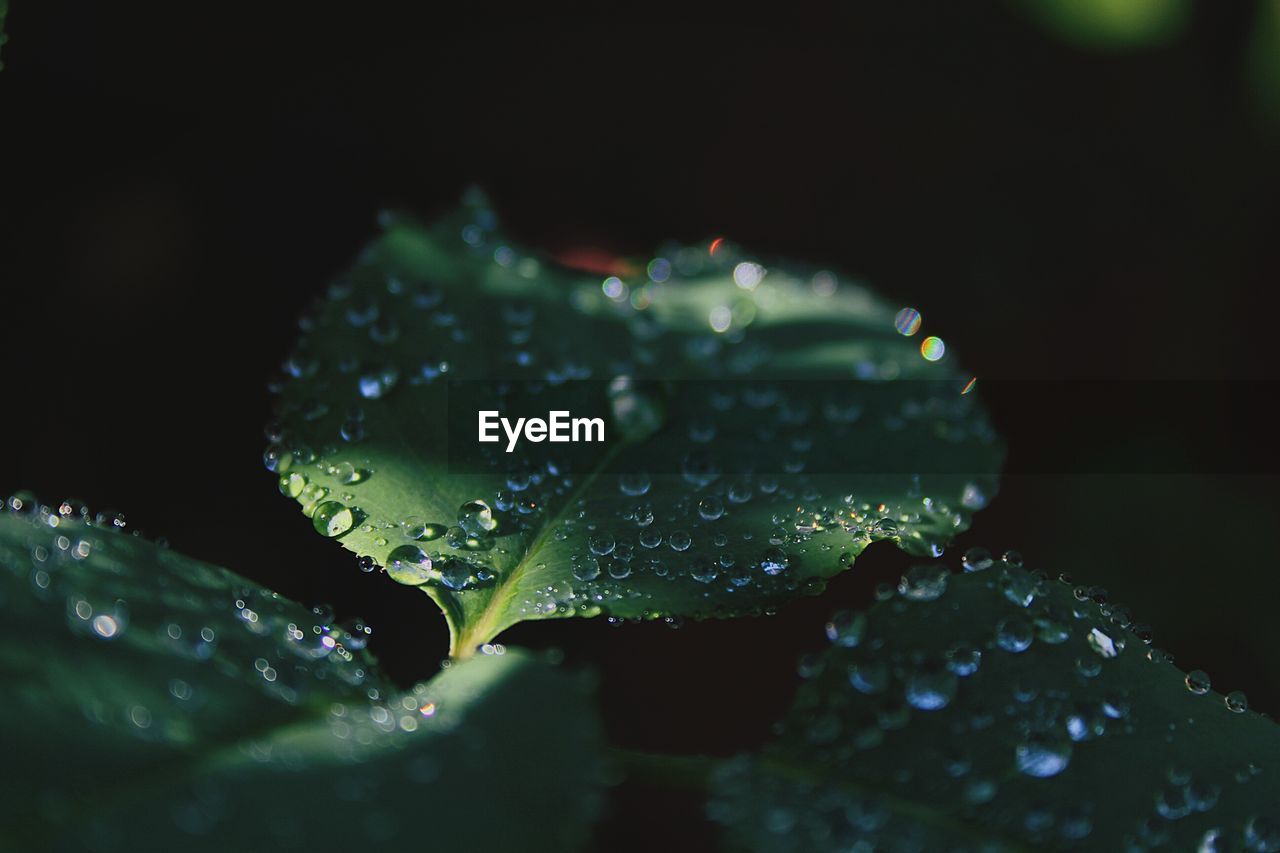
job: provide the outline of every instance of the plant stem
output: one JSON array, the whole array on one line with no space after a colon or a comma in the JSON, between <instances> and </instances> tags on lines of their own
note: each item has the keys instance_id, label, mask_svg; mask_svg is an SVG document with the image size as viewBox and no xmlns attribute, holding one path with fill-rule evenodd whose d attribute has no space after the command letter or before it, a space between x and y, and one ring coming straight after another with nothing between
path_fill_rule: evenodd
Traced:
<instances>
[{"instance_id":1,"label":"plant stem","mask_svg":"<svg viewBox=\"0 0 1280 853\"><path fill-rule=\"evenodd\" d=\"M699 755L688 756L645 752L615 747L609 750L609 757L624 770L629 779L650 785L702 792L707 792L710 774L724 759Z\"/></svg>"}]
</instances>

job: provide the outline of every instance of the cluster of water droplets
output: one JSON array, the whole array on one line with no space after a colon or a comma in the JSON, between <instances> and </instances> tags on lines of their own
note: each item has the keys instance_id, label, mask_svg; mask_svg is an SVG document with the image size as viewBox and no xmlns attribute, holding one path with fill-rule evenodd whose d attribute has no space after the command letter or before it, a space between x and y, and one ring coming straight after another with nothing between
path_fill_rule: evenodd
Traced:
<instances>
[{"instance_id":1,"label":"cluster of water droplets","mask_svg":"<svg viewBox=\"0 0 1280 853\"><path fill-rule=\"evenodd\" d=\"M598 279L550 263L507 242L484 198L472 195L458 216L427 230L387 218L388 231L301 321L302 338L271 385L279 395L278 420L268 427L264 462L322 535L347 542L365 572L381 569L399 583L434 586L460 595L522 577L513 605L522 617L607 613L624 618L760 612L799 592L816 592L870 543L888 539L917 554L936 556L994 492L995 435L958 374L923 357L895 331L895 312L855 283L822 270L807 274L768 268L722 240L698 246L664 245L642 270ZM535 400L598 382L606 398L608 433L630 444L600 471L594 465L611 448L523 444L510 454L501 443L480 447L479 470L447 474L444 380L481 380L501 411L509 394ZM831 474L833 448L848 448L873 459L885 431L898 436L909 469L917 440L975 457L973 476ZM774 315L821 325L835 318L850 328L821 331L809 364L768 376L774 361L798 350ZM896 391L871 398L842 388L899 380ZM810 376L840 380L808 394L791 381ZM855 344L832 360L821 355L828 339L839 348ZM657 387L670 377L690 377L701 384Z\"/></svg>"},{"instance_id":2,"label":"cluster of water droplets","mask_svg":"<svg viewBox=\"0 0 1280 853\"><path fill-rule=\"evenodd\" d=\"M1240 719L1248 706L1241 692L1213 698L1204 672L1181 673L1172 667L1168 655L1151 646L1151 632L1098 589L1025 569L1021 554L973 548L964 555L959 576L938 562L916 566L878 593L879 603L869 612L841 611L825 625L829 647L800 661L804 681L781 741L759 758L742 758L721 770L709 814L739 832L752 850L922 849L979 838L1020 839L1040 846L1280 851L1280 825L1258 777L1275 770L1247 747L1249 734L1226 738L1220 727L1270 723ZM1114 755L1141 755L1141 767L1118 767ZM1186 681L1181 697L1168 687Z\"/></svg>"},{"instance_id":3,"label":"cluster of water droplets","mask_svg":"<svg viewBox=\"0 0 1280 853\"><path fill-rule=\"evenodd\" d=\"M125 671L136 666L139 677L155 680L151 690L85 691L83 714L101 725L125 729L143 738L181 742L190 728L189 718L228 689L228 674L287 705L301 705L314 696L357 694L371 675L371 661L363 654L372 630L359 619L338 623L326 609L309 611L227 572L182 557L127 531L124 516L112 511L93 513L76 500L47 507L25 492L7 497L0 518L0 605L7 617L56 645L79 640L102 645L101 653L88 646L82 654L110 654ZM54 631L58 622L66 626L63 639ZM63 618L49 618L57 610Z\"/></svg>"}]
</instances>

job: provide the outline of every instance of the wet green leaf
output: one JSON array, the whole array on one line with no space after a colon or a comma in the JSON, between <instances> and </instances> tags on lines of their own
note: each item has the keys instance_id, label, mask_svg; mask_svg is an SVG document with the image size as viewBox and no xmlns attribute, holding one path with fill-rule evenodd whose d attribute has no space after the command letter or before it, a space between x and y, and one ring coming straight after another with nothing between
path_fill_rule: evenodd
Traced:
<instances>
[{"instance_id":1,"label":"wet green leaf","mask_svg":"<svg viewBox=\"0 0 1280 853\"><path fill-rule=\"evenodd\" d=\"M795 851L846 849L929 850L941 849L1280 850L1280 731L1271 720L1247 709L1243 694L1213 692L1204 673L1185 674L1148 643L1149 632L1095 588L1081 587L997 560L986 569L960 574L938 573L939 565L912 570L894 595L863 614L839 613L827 628L831 647L801 662L802 686L778 741L758 756L735 759L719 775L711 811L741 847L752 850Z\"/></svg>"},{"instance_id":2,"label":"wet green leaf","mask_svg":"<svg viewBox=\"0 0 1280 853\"><path fill-rule=\"evenodd\" d=\"M464 656L519 620L604 614L625 618L728 616L766 611L796 594L817 592L873 540L892 540L916 554L937 553L994 492L1001 449L954 358L916 317L829 273L762 266L722 241L698 247L666 247L647 264L617 265L620 276L581 273L515 247L497 231L481 199L431 229L391 220L385 232L304 320L301 342L283 366L279 417L265 461L321 531L402 582L423 586L442 608L452 627L454 654ZM517 401L607 420L605 443L480 445L475 438L477 410L507 411Z\"/></svg>"},{"instance_id":3,"label":"wet green leaf","mask_svg":"<svg viewBox=\"0 0 1280 853\"><path fill-rule=\"evenodd\" d=\"M145 540L53 513L0 512L0 609L7 636L0 650L5 720L4 796L0 798L0 848L61 851L358 849L373 840L392 848L475 849L566 849L584 843L598 798L598 731L581 682L525 654L505 651L455 665L425 684L402 692L380 679L362 648L368 637L362 626L337 627L326 618L223 570L172 553Z\"/></svg>"}]
</instances>

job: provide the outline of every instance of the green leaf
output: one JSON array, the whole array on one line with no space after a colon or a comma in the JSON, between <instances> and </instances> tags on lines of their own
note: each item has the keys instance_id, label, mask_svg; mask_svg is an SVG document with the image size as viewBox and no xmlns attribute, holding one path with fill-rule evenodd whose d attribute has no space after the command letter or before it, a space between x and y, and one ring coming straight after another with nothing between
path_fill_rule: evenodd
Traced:
<instances>
[{"instance_id":1,"label":"green leaf","mask_svg":"<svg viewBox=\"0 0 1280 853\"><path fill-rule=\"evenodd\" d=\"M1082 47L1099 50L1122 51L1167 43L1178 36L1185 28L1191 17L1192 7L1190 0L1016 0L1019 8L1045 28L1066 41Z\"/></svg>"},{"instance_id":2,"label":"green leaf","mask_svg":"<svg viewBox=\"0 0 1280 853\"><path fill-rule=\"evenodd\" d=\"M449 668L430 681L403 692L381 681L362 648L368 637L362 628L341 629L315 613L223 570L175 554L142 539L81 522L69 506L70 517L44 511L0 512L0 604L7 640L0 648L6 779L0 805L0 848L91 851L362 848L369 843L441 849L567 849L584 843L599 797L598 730L581 682L526 654L501 650Z\"/></svg>"},{"instance_id":3,"label":"green leaf","mask_svg":"<svg viewBox=\"0 0 1280 853\"><path fill-rule=\"evenodd\" d=\"M267 464L321 532L435 598L451 625L454 655L465 656L519 620L606 614L618 618L703 617L765 612L800 593L816 593L873 540L893 540L915 554L937 553L994 492L1002 452L964 375L931 336L933 362L922 357L922 338L895 330L896 310L853 282L788 266L764 268L721 240L702 247L666 247L649 264L616 264L621 276L588 275L515 247L498 232L481 198L430 229L389 218L385 232L304 320L302 340L285 364ZM545 402L541 411L598 412L607 420L605 443L550 444L482 445L476 441L476 411Z\"/></svg>"},{"instance_id":4,"label":"green leaf","mask_svg":"<svg viewBox=\"0 0 1280 853\"><path fill-rule=\"evenodd\" d=\"M745 850L794 851L871 848L888 850L1073 848L1280 851L1280 731L1271 720L1246 709L1243 695L1212 693L1204 673L1184 674L1162 652L1147 645L1148 629L1133 625L1126 609L1105 602L1105 592L1018 568L1021 559L954 576L937 564L912 569L892 599L881 601L864 614L839 613L826 628L832 646L801 662L802 685L778 741L758 756L736 759L719 772L711 812ZM991 564L974 553L971 565Z\"/></svg>"}]
</instances>

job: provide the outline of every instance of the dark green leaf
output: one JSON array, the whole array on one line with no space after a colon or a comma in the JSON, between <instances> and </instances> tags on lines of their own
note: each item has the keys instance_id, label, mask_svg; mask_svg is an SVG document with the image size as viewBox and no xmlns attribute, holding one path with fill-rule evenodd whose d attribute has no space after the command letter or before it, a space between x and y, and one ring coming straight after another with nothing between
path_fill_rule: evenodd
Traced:
<instances>
[{"instance_id":1,"label":"dark green leaf","mask_svg":"<svg viewBox=\"0 0 1280 853\"><path fill-rule=\"evenodd\" d=\"M325 618L221 569L174 554L147 541L52 512L0 512L0 607L7 638L0 650L5 728L4 796L0 800L0 846L7 850L172 851L360 849L373 840L393 849L567 849L584 843L597 805L599 779L597 725L580 682L527 655L500 650L451 667L429 682L402 692L380 680L362 648L368 637L361 627L338 628Z\"/></svg>"},{"instance_id":2,"label":"dark green leaf","mask_svg":"<svg viewBox=\"0 0 1280 853\"><path fill-rule=\"evenodd\" d=\"M1053 580L998 561L989 569L952 576L927 566L904 579L898 595L859 615L840 613L827 628L832 646L802 663L803 684L779 740L759 756L735 760L720 773L712 812L741 847L760 851L1002 849L1075 848L1097 850L1280 850L1280 731L1271 720L1246 709L1243 695L1212 693L1203 672L1187 676L1147 643L1148 629L1132 625L1128 611L1106 603L1102 591Z\"/></svg>"},{"instance_id":3,"label":"dark green leaf","mask_svg":"<svg viewBox=\"0 0 1280 853\"><path fill-rule=\"evenodd\" d=\"M859 286L831 275L757 266L731 246L667 248L646 268L604 282L515 248L492 228L492 214L479 203L429 230L395 220L306 320L299 348L284 364L278 442L267 449L267 463L321 531L407 583L422 585L450 619L455 654L464 656L519 620L602 614L628 618L727 616L765 611L802 592L817 592L873 540L891 539L916 554L937 553L994 491L1001 450L951 356L923 359L920 339L895 330L895 311ZM460 447L474 445L477 408L502 410L519 397L574 413L600 411L609 419L605 444L556 444L561 460L546 457L548 445L486 445L475 467L458 466ZM465 414L462 430L448 428L450 404ZM464 385L486 405L463 405L456 396Z\"/></svg>"}]
</instances>

